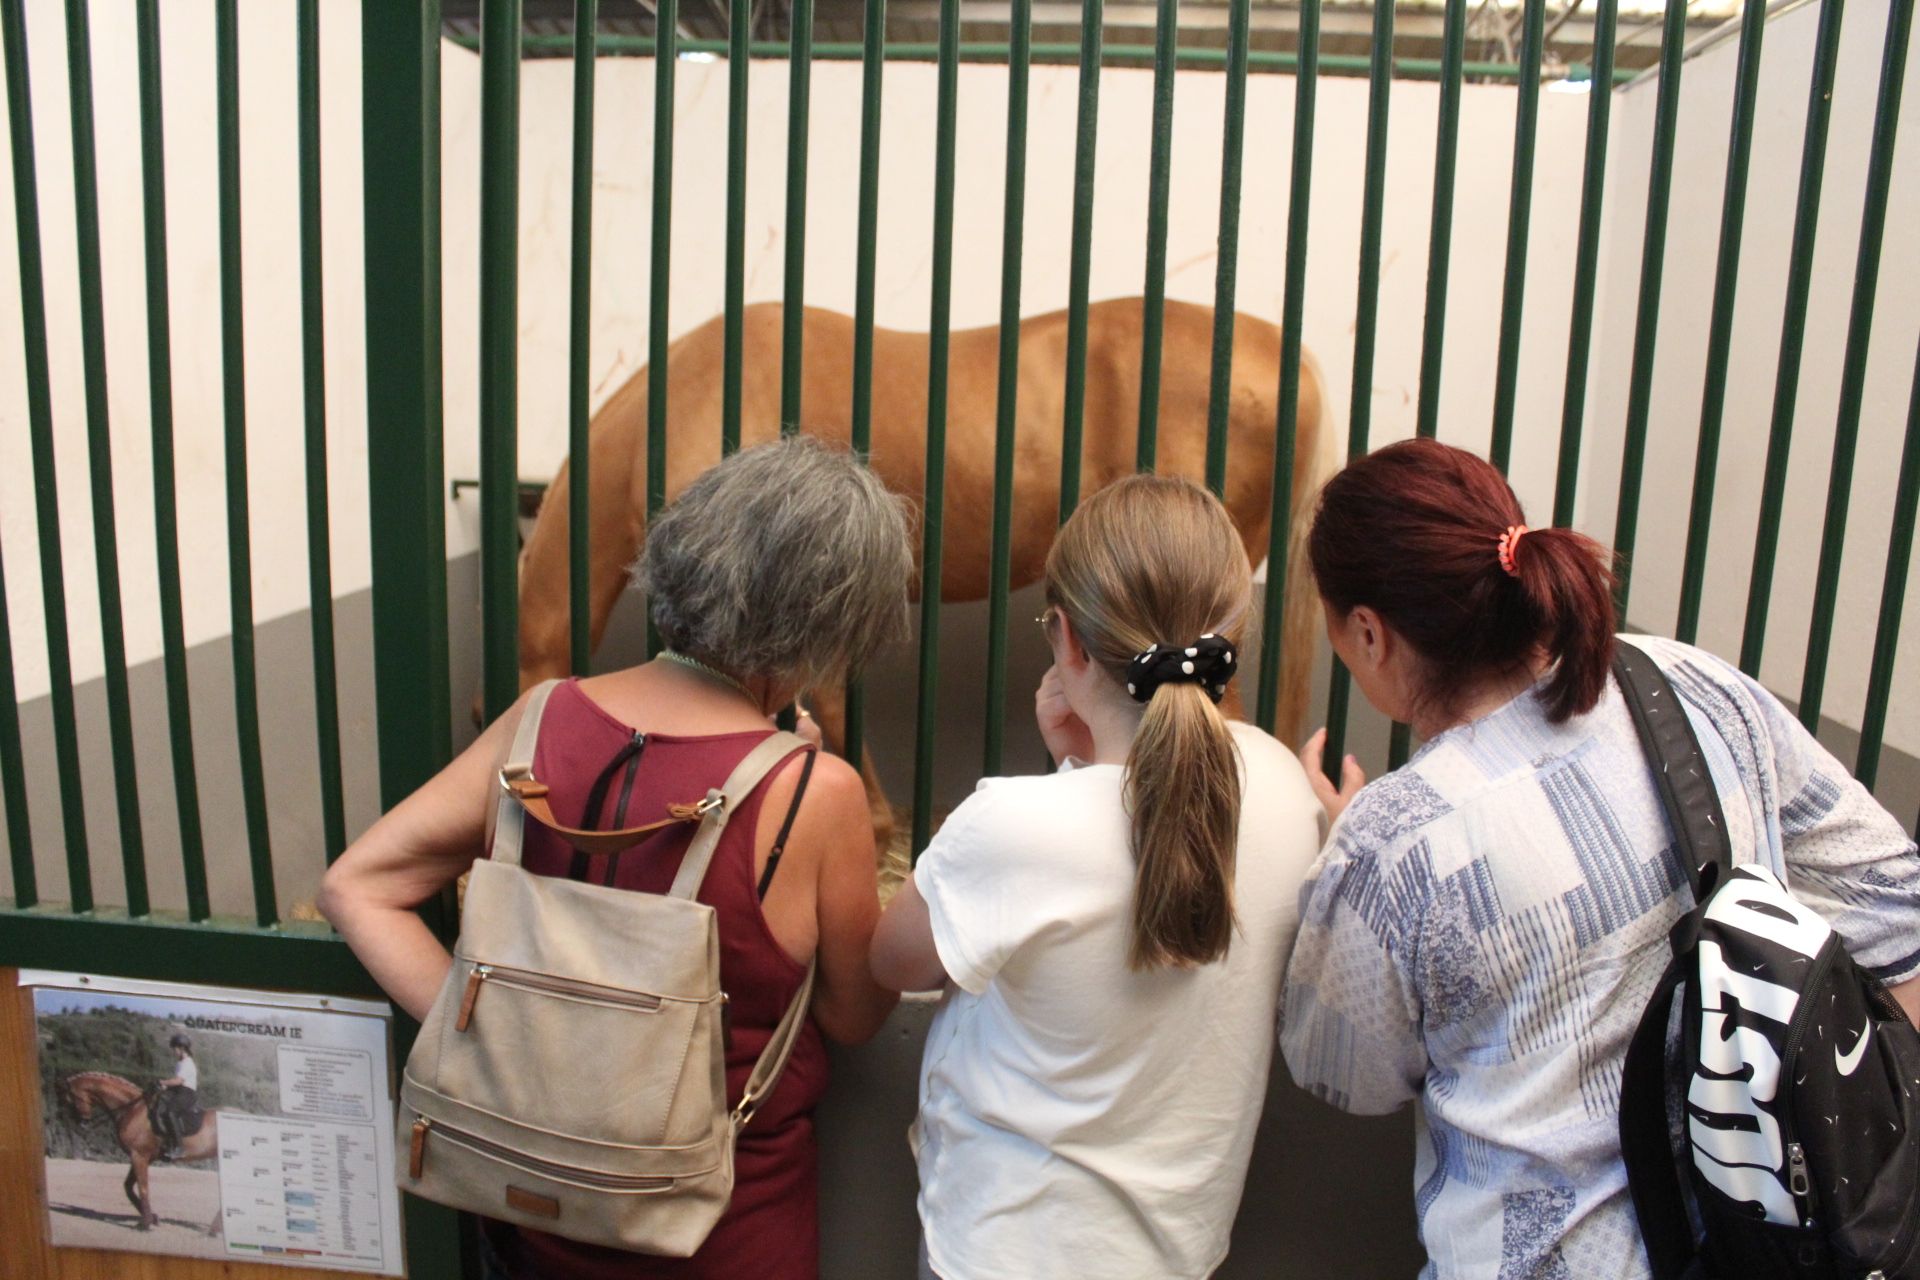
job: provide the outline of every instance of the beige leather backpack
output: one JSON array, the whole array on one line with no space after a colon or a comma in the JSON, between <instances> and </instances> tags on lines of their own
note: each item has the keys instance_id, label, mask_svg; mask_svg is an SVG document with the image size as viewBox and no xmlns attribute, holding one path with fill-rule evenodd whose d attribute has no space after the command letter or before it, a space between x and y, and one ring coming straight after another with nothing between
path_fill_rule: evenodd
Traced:
<instances>
[{"instance_id":1,"label":"beige leather backpack","mask_svg":"<svg viewBox=\"0 0 1920 1280\"><path fill-rule=\"evenodd\" d=\"M668 820L621 831L581 831L558 824L530 767L544 705L555 681L533 691L503 769L492 856L472 868L453 965L407 1061L402 1084L398 1134L407 1159L400 1186L433 1201L573 1239L659 1255L688 1256L698 1249L730 1201L735 1136L774 1087L804 1023L814 979L812 968L753 1069L739 1105L728 1107L725 1071L725 1006L716 915L695 898L730 813L778 762L806 744L792 734L776 733L750 752L723 785L694 804L672 806ZM668 895L656 895L531 874L520 865L523 824L528 813L588 853L613 852L664 826L696 821L697 831Z\"/></svg>"}]
</instances>

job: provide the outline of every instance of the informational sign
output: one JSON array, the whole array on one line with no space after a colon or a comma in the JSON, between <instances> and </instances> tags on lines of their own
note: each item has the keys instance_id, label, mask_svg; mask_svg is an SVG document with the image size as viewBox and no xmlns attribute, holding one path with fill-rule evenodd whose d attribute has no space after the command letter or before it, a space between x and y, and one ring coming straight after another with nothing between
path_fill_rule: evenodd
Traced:
<instances>
[{"instance_id":1,"label":"informational sign","mask_svg":"<svg viewBox=\"0 0 1920 1280\"><path fill-rule=\"evenodd\" d=\"M33 988L45 1123L45 1162L51 1244L211 1258L252 1260L398 1276L404 1273L399 1204L394 1165L394 1108L389 1009L376 1002L22 970L19 984Z\"/></svg>"}]
</instances>

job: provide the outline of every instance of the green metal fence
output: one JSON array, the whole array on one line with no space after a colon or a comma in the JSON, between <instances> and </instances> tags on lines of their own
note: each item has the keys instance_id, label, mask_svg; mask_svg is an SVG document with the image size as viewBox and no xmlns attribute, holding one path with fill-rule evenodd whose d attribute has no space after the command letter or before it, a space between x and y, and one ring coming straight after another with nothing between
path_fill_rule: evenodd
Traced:
<instances>
[{"instance_id":1,"label":"green metal fence","mask_svg":"<svg viewBox=\"0 0 1920 1280\"><path fill-rule=\"evenodd\" d=\"M1153 48L1103 46L1100 0L1085 0L1079 46L1034 46L1030 0L1015 0L1005 47L962 42L960 0L942 0L935 46L886 45L885 0L867 0L865 41L858 46L814 45L809 0L798 0L788 45L752 43L747 0L729 0L735 35L723 45L674 37L674 0L660 0L660 41L594 39L595 0L578 0L573 55L568 451L572 665L584 670L587 614L589 302L596 55L655 55L647 489L649 515L665 500L675 50L728 56L723 450L740 443L750 58L785 57L791 64L781 399L784 430L804 426L800 401L810 67L814 60L858 58L862 64L852 437L863 457L870 446L883 64L897 58L936 62L927 419L915 760L913 847L931 835L960 65L978 59L1006 64L1006 172L984 770L1002 768L1029 70L1034 61L1077 61L1084 68L1150 59L1154 71L1139 466L1154 465L1176 67L1214 67L1226 78L1206 481L1218 491L1233 464L1226 447L1247 78L1254 69L1294 73L1271 561L1259 666L1262 714L1268 717L1282 656L1278 621L1289 565L1285 516L1300 395L1316 95L1322 71L1364 71L1369 83L1352 385L1371 387L1380 317L1391 82L1409 73L1438 79L1438 121L1416 430L1438 433L1462 85L1468 77L1514 82L1514 154L1495 383L1493 455L1504 466L1515 438L1515 397L1533 185L1545 0L1526 0L1517 67L1468 62L1466 0L1448 0L1445 55L1435 64L1395 60L1393 7L1379 6L1366 58L1322 56L1319 0L1302 0L1296 54L1249 50L1249 0L1234 0L1226 50L1178 49L1176 0L1161 0ZM322 928L282 919L267 831L249 577L246 401L240 268L240 100L237 0L217 4L218 219L236 743L253 899L251 920L213 920L180 602L159 0L137 0L152 462L168 739L188 910L182 920L152 912L127 684L105 353L88 0L64 0L80 283L80 346L112 762L111 778L82 778L56 477L42 245L24 0L1 0L28 431L57 789L31 795L17 769L1 770L14 898L0 911L0 963L109 969L158 979L247 981L352 994L374 989L340 943ZM350 836L342 807L340 697L334 683L322 291L327 272L359 272L364 284L378 782L383 806L416 788L451 756L443 470L438 7L362 0L362 124L365 260L324 262L321 251L319 0L298 0L298 248L319 792L328 860ZM528 46L517 0L486 0L482 38L481 590L485 702L496 713L516 695L518 138L520 62ZM1859 429L1914 0L1891 0L1823 529L1801 717L1818 723ZM1742 665L1756 672L1767 629L1844 0L1822 0ZM1728 372L1765 0L1746 0L1678 629L1690 638L1698 624ZM1686 0L1667 0L1614 543L1632 568L1651 402L1672 183ZM1556 523L1571 520L1586 414L1612 93L1590 94L1554 504ZM1100 75L1079 77L1071 226L1060 518L1079 501ZM1920 380L1906 422L1856 770L1870 784L1881 756L1920 488ZM113 787L125 912L97 909L85 790ZM410 1209L415 1274L451 1274L459 1255L452 1218L415 1204ZM67 884L39 884L33 860L29 805L54 803L62 816ZM11 634L0 589L0 755L21 756ZM1593 79L1613 83L1617 0L1598 0ZM1329 766L1336 769L1347 734L1350 686L1336 668L1331 682ZM1370 447L1373 407L1355 395L1347 428L1347 454ZM850 750L864 741L863 687L849 690ZM1397 764L1410 744L1403 726L1391 748Z\"/></svg>"}]
</instances>

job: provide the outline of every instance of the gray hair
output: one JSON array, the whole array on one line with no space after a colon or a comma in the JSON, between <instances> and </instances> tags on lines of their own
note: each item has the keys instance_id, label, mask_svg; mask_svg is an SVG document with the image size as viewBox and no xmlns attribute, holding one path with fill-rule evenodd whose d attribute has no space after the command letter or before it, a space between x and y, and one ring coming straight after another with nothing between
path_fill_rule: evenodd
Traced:
<instances>
[{"instance_id":1,"label":"gray hair","mask_svg":"<svg viewBox=\"0 0 1920 1280\"><path fill-rule=\"evenodd\" d=\"M904 503L847 452L800 436L738 452L696 478L653 522L633 574L647 596L650 614L667 646L742 678L766 677L806 686L838 679L867 662L882 645L904 635L913 561Z\"/></svg>"}]
</instances>

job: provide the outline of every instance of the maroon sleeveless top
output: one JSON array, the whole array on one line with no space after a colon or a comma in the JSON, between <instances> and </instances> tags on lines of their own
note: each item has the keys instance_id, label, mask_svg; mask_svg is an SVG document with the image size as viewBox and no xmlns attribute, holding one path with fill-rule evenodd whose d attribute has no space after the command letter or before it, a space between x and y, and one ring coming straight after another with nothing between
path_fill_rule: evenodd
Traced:
<instances>
[{"instance_id":1,"label":"maroon sleeveless top","mask_svg":"<svg viewBox=\"0 0 1920 1280\"><path fill-rule=\"evenodd\" d=\"M662 1258L591 1245L490 1220L486 1234L511 1275L526 1279L814 1280L818 1272L817 1155L812 1113L826 1089L828 1061L819 1028L808 1019L776 1088L736 1138L736 1180L730 1206L698 1253L687 1259ZM640 733L616 720L569 680L554 689L545 709L534 753L533 774L549 787L552 808L561 821L585 828L636 826L665 817L667 804L693 802L721 783L767 733L751 732L693 736ZM716 909L723 985L730 998L731 1044L726 1056L729 1103L738 1103L749 1073L805 976L806 968L783 951L762 915L754 870L755 837L765 782L731 812L697 899ZM643 892L667 893L696 827L690 823L662 829L619 855L581 860L559 836L531 821L524 824L523 865L533 873L589 880ZM585 812L597 779L604 796L597 812ZM582 1061L581 1071L617 1071L617 1065ZM608 764L625 753L628 759L608 775Z\"/></svg>"}]
</instances>

